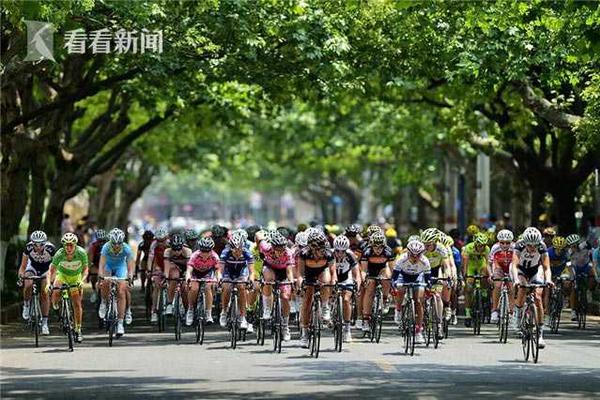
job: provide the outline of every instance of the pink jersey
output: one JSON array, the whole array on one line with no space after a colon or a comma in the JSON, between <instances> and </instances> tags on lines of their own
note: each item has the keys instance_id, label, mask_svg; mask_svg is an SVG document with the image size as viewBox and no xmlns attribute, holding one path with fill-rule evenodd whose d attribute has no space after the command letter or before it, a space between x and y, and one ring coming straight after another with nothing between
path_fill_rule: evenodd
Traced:
<instances>
[{"instance_id":1,"label":"pink jersey","mask_svg":"<svg viewBox=\"0 0 600 400\"><path fill-rule=\"evenodd\" d=\"M206 258L202 256L199 250L193 253L190 258L187 265L193 267L196 271L204 272L214 268L218 265L219 261L219 257L215 251L211 251L210 255Z\"/></svg>"},{"instance_id":2,"label":"pink jersey","mask_svg":"<svg viewBox=\"0 0 600 400\"><path fill-rule=\"evenodd\" d=\"M289 266L293 266L295 258L293 251L287 247L277 258L271 244L264 240L259 242L259 250L264 261L264 266L274 269L284 269Z\"/></svg>"},{"instance_id":3,"label":"pink jersey","mask_svg":"<svg viewBox=\"0 0 600 400\"><path fill-rule=\"evenodd\" d=\"M513 248L512 243L508 250L502 250L501 246L497 242L492 248L489 255L489 259L490 263L496 262L502 269L506 273L508 273L513 257Z\"/></svg>"}]
</instances>

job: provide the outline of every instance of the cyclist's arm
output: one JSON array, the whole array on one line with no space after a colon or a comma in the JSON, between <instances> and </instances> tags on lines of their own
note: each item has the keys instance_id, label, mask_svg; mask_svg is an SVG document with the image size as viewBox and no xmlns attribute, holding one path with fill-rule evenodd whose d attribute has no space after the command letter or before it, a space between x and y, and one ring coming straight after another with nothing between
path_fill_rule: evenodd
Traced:
<instances>
[{"instance_id":1,"label":"cyclist's arm","mask_svg":"<svg viewBox=\"0 0 600 400\"><path fill-rule=\"evenodd\" d=\"M468 267L469 257L466 253L463 253L462 256L462 269L461 267L463 277L466 278L468 270L467 267Z\"/></svg>"},{"instance_id":2,"label":"cyclist's arm","mask_svg":"<svg viewBox=\"0 0 600 400\"><path fill-rule=\"evenodd\" d=\"M361 282L362 277L360 272L360 268L358 262L352 269L352 274L354 282L355 282L357 292L359 290L362 284L362 280Z\"/></svg>"},{"instance_id":3,"label":"cyclist's arm","mask_svg":"<svg viewBox=\"0 0 600 400\"><path fill-rule=\"evenodd\" d=\"M142 251L141 246L138 245L137 252L136 250L135 267L136 269L140 267L139 266L140 264Z\"/></svg>"},{"instance_id":4,"label":"cyclist's arm","mask_svg":"<svg viewBox=\"0 0 600 400\"><path fill-rule=\"evenodd\" d=\"M331 277L331 283L336 283L337 281L337 269L336 264L334 260L333 260L328 263Z\"/></svg>"},{"instance_id":5,"label":"cyclist's arm","mask_svg":"<svg viewBox=\"0 0 600 400\"><path fill-rule=\"evenodd\" d=\"M51 264L47 275L48 279L47 280L47 284L48 286L54 283L56 272L56 267L52 262Z\"/></svg>"},{"instance_id":6,"label":"cyclist's arm","mask_svg":"<svg viewBox=\"0 0 600 400\"><path fill-rule=\"evenodd\" d=\"M89 264L86 259L86 262L83 268L81 281L82 283L86 281L88 276L89 270Z\"/></svg>"},{"instance_id":7,"label":"cyclist's arm","mask_svg":"<svg viewBox=\"0 0 600 400\"><path fill-rule=\"evenodd\" d=\"M127 259L128 273L128 278L132 278L134 274L135 268L135 262L133 258L134 257L131 257Z\"/></svg>"},{"instance_id":8,"label":"cyclist's arm","mask_svg":"<svg viewBox=\"0 0 600 400\"><path fill-rule=\"evenodd\" d=\"M544 272L545 280L548 284L552 284L552 280L551 278L552 276L550 266L550 262L549 257L547 253L546 252L542 258L542 264Z\"/></svg>"},{"instance_id":9,"label":"cyclist's arm","mask_svg":"<svg viewBox=\"0 0 600 400\"><path fill-rule=\"evenodd\" d=\"M304 274L305 268L305 261L300 256L298 263L298 272L297 283L298 287L300 287L303 281Z\"/></svg>"},{"instance_id":10,"label":"cyclist's arm","mask_svg":"<svg viewBox=\"0 0 600 400\"><path fill-rule=\"evenodd\" d=\"M519 263L519 257L518 255L515 251L513 254L513 258L510 267L510 275L514 282L518 282L518 271L517 267Z\"/></svg>"},{"instance_id":11,"label":"cyclist's arm","mask_svg":"<svg viewBox=\"0 0 600 400\"><path fill-rule=\"evenodd\" d=\"M28 261L28 256L25 254L23 254L20 267L19 266L18 277L19 277L24 275L25 271Z\"/></svg>"},{"instance_id":12,"label":"cyclist's arm","mask_svg":"<svg viewBox=\"0 0 600 400\"><path fill-rule=\"evenodd\" d=\"M254 281L255 279L255 272L254 267L254 263L253 261L247 263L247 267L249 270L249 279L250 281Z\"/></svg>"},{"instance_id":13,"label":"cyclist's arm","mask_svg":"<svg viewBox=\"0 0 600 400\"><path fill-rule=\"evenodd\" d=\"M88 247L87 252L88 260L93 260L94 256L94 248L93 243Z\"/></svg>"},{"instance_id":14,"label":"cyclist's arm","mask_svg":"<svg viewBox=\"0 0 600 400\"><path fill-rule=\"evenodd\" d=\"M101 255L99 265L98 276L100 277L104 276L104 272L106 264L106 257L105 255Z\"/></svg>"}]
</instances>

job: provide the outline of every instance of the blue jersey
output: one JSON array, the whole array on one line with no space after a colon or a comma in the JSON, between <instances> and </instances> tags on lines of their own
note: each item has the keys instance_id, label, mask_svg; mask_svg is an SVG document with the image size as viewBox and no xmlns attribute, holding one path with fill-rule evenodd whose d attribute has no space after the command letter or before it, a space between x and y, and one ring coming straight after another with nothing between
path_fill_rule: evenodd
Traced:
<instances>
[{"instance_id":1,"label":"blue jersey","mask_svg":"<svg viewBox=\"0 0 600 400\"><path fill-rule=\"evenodd\" d=\"M454 246L451 247L451 248L454 261L456 267L459 272L461 269L462 258L460 250L459 250Z\"/></svg>"},{"instance_id":2,"label":"blue jersey","mask_svg":"<svg viewBox=\"0 0 600 400\"><path fill-rule=\"evenodd\" d=\"M113 253L112 246L109 241L102 246L101 255L106 257L106 268L112 270L116 270L124 268L126 269L128 261L133 260L133 253L130 246L125 243L122 244L120 253Z\"/></svg>"},{"instance_id":3,"label":"blue jersey","mask_svg":"<svg viewBox=\"0 0 600 400\"><path fill-rule=\"evenodd\" d=\"M223 264L225 271L230 271L235 274L239 274L243 269L247 267L255 261L250 251L244 248L242 251L241 257L238 258L234 256L233 251L228 247L226 247L221 254L220 260Z\"/></svg>"},{"instance_id":4,"label":"blue jersey","mask_svg":"<svg viewBox=\"0 0 600 400\"><path fill-rule=\"evenodd\" d=\"M550 262L551 272L552 270L552 276L556 276L560 275L565 268L566 264L568 260L568 252L564 250L561 254L557 253L554 247L550 247L548 250L548 254Z\"/></svg>"}]
</instances>

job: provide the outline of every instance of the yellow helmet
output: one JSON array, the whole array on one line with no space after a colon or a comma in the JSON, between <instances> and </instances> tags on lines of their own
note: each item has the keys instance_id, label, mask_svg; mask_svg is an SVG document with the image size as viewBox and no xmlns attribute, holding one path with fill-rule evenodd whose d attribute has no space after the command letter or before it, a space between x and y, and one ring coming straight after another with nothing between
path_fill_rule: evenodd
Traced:
<instances>
[{"instance_id":1,"label":"yellow helmet","mask_svg":"<svg viewBox=\"0 0 600 400\"><path fill-rule=\"evenodd\" d=\"M445 234L443 234L440 241L441 241L442 244L447 247L451 247L454 243L454 239L450 236Z\"/></svg>"},{"instance_id":2,"label":"yellow helmet","mask_svg":"<svg viewBox=\"0 0 600 400\"><path fill-rule=\"evenodd\" d=\"M467 227L467 234L471 236L473 236L478 233L480 232L479 227L473 224L472 224Z\"/></svg>"},{"instance_id":3,"label":"yellow helmet","mask_svg":"<svg viewBox=\"0 0 600 400\"><path fill-rule=\"evenodd\" d=\"M555 236L552 241L552 245L555 249L559 249L560 250L565 248L567 244L565 238L561 236Z\"/></svg>"},{"instance_id":4,"label":"yellow helmet","mask_svg":"<svg viewBox=\"0 0 600 400\"><path fill-rule=\"evenodd\" d=\"M397 233L395 229L393 228L388 228L385 232L385 236L388 238L395 238L397 237Z\"/></svg>"}]
</instances>

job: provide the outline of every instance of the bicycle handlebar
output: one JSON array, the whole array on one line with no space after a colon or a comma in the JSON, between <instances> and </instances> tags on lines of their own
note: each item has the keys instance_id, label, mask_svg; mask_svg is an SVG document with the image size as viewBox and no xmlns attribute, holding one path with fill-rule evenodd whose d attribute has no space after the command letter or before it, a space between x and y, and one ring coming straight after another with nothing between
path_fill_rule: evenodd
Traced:
<instances>
[{"instance_id":1,"label":"bicycle handlebar","mask_svg":"<svg viewBox=\"0 0 600 400\"><path fill-rule=\"evenodd\" d=\"M509 277L504 277L500 278L495 278L491 279L494 281L507 282L512 282L512 279Z\"/></svg>"},{"instance_id":2,"label":"bicycle handlebar","mask_svg":"<svg viewBox=\"0 0 600 400\"><path fill-rule=\"evenodd\" d=\"M25 280L39 281L45 279L46 279L46 277L38 276L21 276L20 279Z\"/></svg>"}]
</instances>

